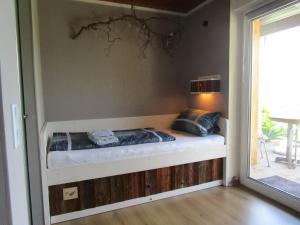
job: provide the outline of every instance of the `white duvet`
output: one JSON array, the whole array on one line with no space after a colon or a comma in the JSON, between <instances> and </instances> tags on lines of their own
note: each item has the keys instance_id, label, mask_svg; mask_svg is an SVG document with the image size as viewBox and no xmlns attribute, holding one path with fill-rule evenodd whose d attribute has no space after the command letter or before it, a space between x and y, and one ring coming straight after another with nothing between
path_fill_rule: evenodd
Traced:
<instances>
[{"instance_id":1,"label":"white duvet","mask_svg":"<svg viewBox=\"0 0 300 225\"><path fill-rule=\"evenodd\" d=\"M144 144L127 146L121 146L115 147L84 150L63 151L59 151L49 152L47 160L48 162L48 168L60 168L70 166L80 165L88 163L95 163L133 158L144 156L148 156L161 154L165 154L173 152L177 152L190 150L205 149L206 147L223 146L225 141L223 136L219 135L212 135L204 137L200 137L189 134L183 132L179 132L170 130L163 130L171 135L176 137L176 141L155 143Z\"/></svg>"}]
</instances>

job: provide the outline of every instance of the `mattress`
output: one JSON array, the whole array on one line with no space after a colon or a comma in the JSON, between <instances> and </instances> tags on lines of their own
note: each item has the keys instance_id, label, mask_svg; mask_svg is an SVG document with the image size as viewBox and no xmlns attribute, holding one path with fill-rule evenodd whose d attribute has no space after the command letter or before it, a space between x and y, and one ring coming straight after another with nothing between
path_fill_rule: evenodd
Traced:
<instances>
[{"instance_id":1,"label":"mattress","mask_svg":"<svg viewBox=\"0 0 300 225\"><path fill-rule=\"evenodd\" d=\"M152 156L150 155L169 154L175 152L179 152L191 150L195 150L195 151L209 147L224 146L225 140L223 136L216 134L211 135L203 137L199 137L194 135L183 132L170 130L162 130L165 132L177 138L176 140L171 142L165 142L142 144L126 146L122 146L103 148L91 149L87 150L65 151L59 151L49 152L47 159L49 169L66 167L75 166L86 164L106 162L112 161L123 160L134 158Z\"/></svg>"},{"instance_id":2,"label":"mattress","mask_svg":"<svg viewBox=\"0 0 300 225\"><path fill-rule=\"evenodd\" d=\"M87 132L80 132L54 133L52 139L50 146L49 151L66 151L90 149L103 148L132 145L152 143L161 142L174 141L176 138L168 134L152 128L144 128L140 129L119 130L113 131L113 137L117 139L117 142L109 143L96 144L92 141L90 139Z\"/></svg>"}]
</instances>

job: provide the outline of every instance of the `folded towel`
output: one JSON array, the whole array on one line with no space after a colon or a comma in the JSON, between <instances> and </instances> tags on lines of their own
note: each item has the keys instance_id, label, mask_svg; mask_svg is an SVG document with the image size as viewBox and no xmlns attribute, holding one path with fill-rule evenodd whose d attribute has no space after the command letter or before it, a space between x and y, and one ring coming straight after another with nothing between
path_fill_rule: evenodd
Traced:
<instances>
[{"instance_id":1,"label":"folded towel","mask_svg":"<svg viewBox=\"0 0 300 225\"><path fill-rule=\"evenodd\" d=\"M108 144L119 143L119 139L115 136L98 137L97 137L88 134L88 138L94 143L98 145L106 145Z\"/></svg>"},{"instance_id":2,"label":"folded towel","mask_svg":"<svg viewBox=\"0 0 300 225\"><path fill-rule=\"evenodd\" d=\"M92 131L94 132L88 132L88 135L95 137L102 137L113 136L114 134L111 130L105 129L101 129L103 130Z\"/></svg>"}]
</instances>

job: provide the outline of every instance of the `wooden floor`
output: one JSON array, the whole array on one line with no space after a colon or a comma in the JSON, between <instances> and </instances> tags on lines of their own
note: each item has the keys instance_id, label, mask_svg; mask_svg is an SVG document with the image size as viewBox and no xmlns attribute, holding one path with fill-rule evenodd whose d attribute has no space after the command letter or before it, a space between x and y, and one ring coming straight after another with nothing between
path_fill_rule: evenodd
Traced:
<instances>
[{"instance_id":1,"label":"wooden floor","mask_svg":"<svg viewBox=\"0 0 300 225\"><path fill-rule=\"evenodd\" d=\"M221 187L217 187L171 198L157 201L97 215L58 224L61 225L300 225L300 214L297 213L258 195L253 192L241 187L227 188Z\"/></svg>"}]
</instances>

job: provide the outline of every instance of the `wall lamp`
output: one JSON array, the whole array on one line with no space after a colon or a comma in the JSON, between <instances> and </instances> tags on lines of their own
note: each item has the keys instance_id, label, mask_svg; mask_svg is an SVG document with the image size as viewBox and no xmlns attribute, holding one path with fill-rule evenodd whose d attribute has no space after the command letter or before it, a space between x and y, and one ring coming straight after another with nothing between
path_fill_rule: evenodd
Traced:
<instances>
[{"instance_id":1,"label":"wall lamp","mask_svg":"<svg viewBox=\"0 0 300 225\"><path fill-rule=\"evenodd\" d=\"M221 76L219 75L212 75L210 76L204 76L200 77L196 80L191 80L190 83L190 92L191 94L206 93L220 92L220 84Z\"/></svg>"}]
</instances>

